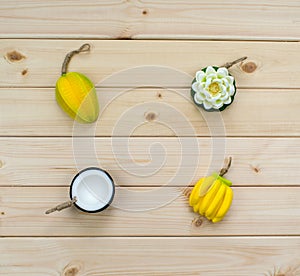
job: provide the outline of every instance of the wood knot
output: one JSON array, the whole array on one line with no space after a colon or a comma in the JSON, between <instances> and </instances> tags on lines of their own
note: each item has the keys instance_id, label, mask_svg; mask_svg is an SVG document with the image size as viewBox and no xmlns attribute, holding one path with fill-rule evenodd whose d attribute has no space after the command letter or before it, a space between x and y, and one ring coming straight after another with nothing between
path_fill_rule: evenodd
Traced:
<instances>
[{"instance_id":1,"label":"wood knot","mask_svg":"<svg viewBox=\"0 0 300 276\"><path fill-rule=\"evenodd\" d=\"M15 50L7 53L6 52L5 58L10 62L19 62L27 57L24 56L24 55Z\"/></svg>"},{"instance_id":2,"label":"wood knot","mask_svg":"<svg viewBox=\"0 0 300 276\"><path fill-rule=\"evenodd\" d=\"M159 92L158 91L157 96L158 98L162 98L162 94Z\"/></svg>"},{"instance_id":3,"label":"wood knot","mask_svg":"<svg viewBox=\"0 0 300 276\"><path fill-rule=\"evenodd\" d=\"M145 113L145 119L150 122L155 120L157 116L157 114L153 112L149 112Z\"/></svg>"},{"instance_id":4,"label":"wood knot","mask_svg":"<svg viewBox=\"0 0 300 276\"><path fill-rule=\"evenodd\" d=\"M78 274L79 270L78 268L74 267L72 268L70 268L65 271L63 275L66 276L74 276Z\"/></svg>"},{"instance_id":5,"label":"wood knot","mask_svg":"<svg viewBox=\"0 0 300 276\"><path fill-rule=\"evenodd\" d=\"M193 188L191 187L187 187L183 190L182 194L183 192L183 195L189 198Z\"/></svg>"},{"instance_id":6,"label":"wood knot","mask_svg":"<svg viewBox=\"0 0 300 276\"><path fill-rule=\"evenodd\" d=\"M0 214L3 215L5 215L5 212L1 212Z\"/></svg>"},{"instance_id":7,"label":"wood knot","mask_svg":"<svg viewBox=\"0 0 300 276\"><path fill-rule=\"evenodd\" d=\"M82 265L79 261L79 263L74 263L76 262L69 264L64 268L64 269L62 274L60 275L65 276L76 276L78 274L82 267Z\"/></svg>"},{"instance_id":8,"label":"wood knot","mask_svg":"<svg viewBox=\"0 0 300 276\"><path fill-rule=\"evenodd\" d=\"M257 65L253 62L248 62L242 65L242 70L247 73L252 73L257 69Z\"/></svg>"},{"instance_id":9,"label":"wood knot","mask_svg":"<svg viewBox=\"0 0 300 276\"><path fill-rule=\"evenodd\" d=\"M195 224L195 227L199 227L203 224L203 220L199 217L197 219L196 217L193 221L194 226Z\"/></svg>"},{"instance_id":10,"label":"wood knot","mask_svg":"<svg viewBox=\"0 0 300 276\"><path fill-rule=\"evenodd\" d=\"M123 40L131 39L131 32L130 27L125 27L125 29L121 31L120 35L116 38L118 39L125 39Z\"/></svg>"},{"instance_id":11,"label":"wood knot","mask_svg":"<svg viewBox=\"0 0 300 276\"><path fill-rule=\"evenodd\" d=\"M77 275L79 271L78 267L70 267L66 269L65 268L65 272L64 270L63 276L73 276Z\"/></svg>"},{"instance_id":12,"label":"wood knot","mask_svg":"<svg viewBox=\"0 0 300 276\"><path fill-rule=\"evenodd\" d=\"M24 69L21 73L23 76L27 74L28 73L28 69Z\"/></svg>"},{"instance_id":13,"label":"wood knot","mask_svg":"<svg viewBox=\"0 0 300 276\"><path fill-rule=\"evenodd\" d=\"M143 15L147 15L148 13L148 11L147 10L143 10L142 13Z\"/></svg>"},{"instance_id":14,"label":"wood knot","mask_svg":"<svg viewBox=\"0 0 300 276\"><path fill-rule=\"evenodd\" d=\"M250 165L251 169L256 173L259 173L260 172L260 168L256 166Z\"/></svg>"}]
</instances>

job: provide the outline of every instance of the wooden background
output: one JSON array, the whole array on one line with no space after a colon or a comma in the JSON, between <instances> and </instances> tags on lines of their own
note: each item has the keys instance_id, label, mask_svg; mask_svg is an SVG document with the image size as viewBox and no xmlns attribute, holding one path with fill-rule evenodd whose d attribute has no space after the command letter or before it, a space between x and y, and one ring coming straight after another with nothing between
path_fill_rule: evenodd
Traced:
<instances>
[{"instance_id":1,"label":"wooden background","mask_svg":"<svg viewBox=\"0 0 300 276\"><path fill-rule=\"evenodd\" d=\"M300 62L300 2L296 0L231 0L223 1L175 0L171 1L153 0L78 1L0 0L0 266L0 275L203 275L207 276L230 275L246 276L255 275L290 276L300 275ZM137 212L129 211L113 206L99 214L85 214L72 209L46 216L44 210L67 199L68 185L80 166L94 165L94 161L84 147L74 158L74 133L87 137L75 138L76 143L94 141L99 165L109 171L118 185L115 202L137 209L168 199L170 195L178 195L175 200L159 208ZM91 53L75 56L70 65L70 70L84 73L96 83L101 108L101 115L95 128L77 126L61 111L55 102L54 89L65 54L87 42L92 45ZM193 213L181 191L188 185L214 170L218 170L227 156L233 156L233 165L227 177L233 181L234 199L232 208L222 223L213 224ZM236 78L238 90L234 104L220 114L201 114L191 102L189 96L190 82L196 71L208 65L220 65L243 56L248 56L248 60L230 70ZM200 154L191 146L186 149L190 158L199 158L192 175L190 163L181 164L181 143L189 143L189 139L199 144ZM165 147L165 161L158 171L153 162L162 153L149 151L158 142ZM170 182L180 166L184 168L182 182ZM158 189L158 198L149 198L145 192ZM138 170L142 165L151 172L147 177ZM175 117L171 110L177 110L188 123ZM142 124L129 132L132 121ZM214 151L216 141L226 146ZM134 117L125 114L135 107ZM128 139L130 154L124 144ZM130 191L122 197L121 189ZM139 196L130 197L133 191Z\"/></svg>"}]
</instances>

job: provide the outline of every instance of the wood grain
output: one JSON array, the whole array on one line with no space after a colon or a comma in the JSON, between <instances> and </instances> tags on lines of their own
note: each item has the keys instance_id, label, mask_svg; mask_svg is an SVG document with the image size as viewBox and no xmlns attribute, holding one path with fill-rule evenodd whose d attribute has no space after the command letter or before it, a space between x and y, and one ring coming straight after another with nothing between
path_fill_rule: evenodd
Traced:
<instances>
[{"instance_id":1,"label":"wood grain","mask_svg":"<svg viewBox=\"0 0 300 276\"><path fill-rule=\"evenodd\" d=\"M233 160L233 165L226 176L236 185L240 186L249 185L259 186L294 185L300 185L299 159L300 151L300 138L238 138L216 139L212 140L208 138L189 139L165 138L159 137L155 138L98 138L90 140L83 138L79 139L61 138L0 138L0 186L68 186L73 177L79 170L89 166L99 166L110 172L116 183L121 186L178 186L185 187L202 177L222 168L225 157L232 156ZM90 145L95 146L95 152L90 150Z\"/></svg>"},{"instance_id":2,"label":"wood grain","mask_svg":"<svg viewBox=\"0 0 300 276\"><path fill-rule=\"evenodd\" d=\"M70 65L70 71L79 71L85 74L99 87L139 87L143 86L174 87L189 87L193 78L198 70L209 65L220 65L244 56L248 56L248 60L241 65L234 66L229 70L236 78L238 88L300 88L300 80L298 75L299 67L298 60L300 49L300 42L249 42L227 41L159 41L97 40L84 41L72 40L35 40L25 39L17 40L0 40L0 55L4 57L0 61L0 69L1 75L0 86L11 87L54 87L56 82L60 75L61 65L66 54L72 50L80 47L83 43L88 42L92 45L91 53L78 55L73 59Z\"/></svg>"},{"instance_id":3,"label":"wood grain","mask_svg":"<svg viewBox=\"0 0 300 276\"><path fill-rule=\"evenodd\" d=\"M225 3L220 0L212 2L192 0L184 1L159 1L155 0L141 1L136 0L124 1L119 0L98 2L94 0L90 0L83 3L73 0L64 5L57 0L51 2L32 0L24 2L20 0L13 2L6 0L1 2L0 17L1 21L0 28L1 37L70 38L159 38L178 39L182 38L211 39L230 39L299 40L299 21L300 9L299 2L295 0L277 1L265 0L261 1L255 0L244 2L233 0Z\"/></svg>"},{"instance_id":4,"label":"wood grain","mask_svg":"<svg viewBox=\"0 0 300 276\"><path fill-rule=\"evenodd\" d=\"M197 275L220 276L227 275L238 276L263 275L274 270L274 266L281 274L289 271L295 275L299 275L300 237L294 237L277 238L259 237L254 238L244 237L224 238L220 237L206 238L180 238L175 238L62 238L32 238L26 239L14 238L0 239L1 251L6 252L1 259L0 273L4 275L30 275L34 276L47 275L145 275L157 275L162 276L169 275ZM34 265L27 265L34 261Z\"/></svg>"},{"instance_id":5,"label":"wood grain","mask_svg":"<svg viewBox=\"0 0 300 276\"><path fill-rule=\"evenodd\" d=\"M251 275L300 276L300 186L299 179L300 133L299 106L300 1L294 0L213 1L181 0L167 1L150 0L78 1L1 0L0 9L0 274L9 276L26 275L34 276L47 275L77 276L82 275L164 275L247 276ZM70 71L77 71L87 75L96 85L102 112L96 125L77 125L61 111L55 101L54 89L65 54L84 43L91 43L91 53L77 55L70 64ZM85 214L73 208L46 216L45 210L68 199L69 183L78 170L89 166L99 166L110 172L117 185L116 195L112 205L100 214ZM221 223L213 224L193 213L182 193L184 188L198 179L220 169L227 156L233 156L233 165L226 177L233 181L234 199L230 212ZM249 57L246 61L229 69L237 81L238 93L232 106L220 114L200 112L190 100L190 84L196 72L207 65L220 65L243 56Z\"/></svg>"},{"instance_id":6,"label":"wood grain","mask_svg":"<svg viewBox=\"0 0 300 276\"><path fill-rule=\"evenodd\" d=\"M27 187L27 188L18 187L13 188L1 188L0 221L0 236L7 236L192 236L273 235L300 235L300 210L298 206L300 199L300 188L242 188L234 187L234 199L230 210L222 222L214 224L194 213L188 203L187 199L182 193L183 189L175 188L118 188L112 206L98 214L86 214L73 208L49 215L44 214L46 210L68 199L68 188Z\"/></svg>"},{"instance_id":7,"label":"wood grain","mask_svg":"<svg viewBox=\"0 0 300 276\"><path fill-rule=\"evenodd\" d=\"M101 107L101 112L96 125L83 125L75 124L57 105L53 89L1 89L0 93L1 108L0 113L0 136L116 136L176 136L181 137L190 136L240 136L300 136L299 103L297 99L299 90L258 90L240 89L233 104L223 112L206 112L197 108L191 100L189 89L178 89L174 90L153 88L128 90L118 89L98 89L99 100Z\"/></svg>"}]
</instances>

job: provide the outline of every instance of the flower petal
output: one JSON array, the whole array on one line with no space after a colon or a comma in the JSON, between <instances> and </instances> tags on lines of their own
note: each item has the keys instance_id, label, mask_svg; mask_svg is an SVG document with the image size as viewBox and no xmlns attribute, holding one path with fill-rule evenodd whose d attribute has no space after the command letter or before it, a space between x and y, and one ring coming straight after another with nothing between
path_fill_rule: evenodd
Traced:
<instances>
[{"instance_id":1,"label":"flower petal","mask_svg":"<svg viewBox=\"0 0 300 276\"><path fill-rule=\"evenodd\" d=\"M196 92L201 92L203 89L200 83L198 82L194 82L192 85L192 90L194 90Z\"/></svg>"},{"instance_id":2,"label":"flower petal","mask_svg":"<svg viewBox=\"0 0 300 276\"><path fill-rule=\"evenodd\" d=\"M200 93L196 93L194 96L195 103L196 102L199 104L203 104L201 103L205 100L205 96L204 95Z\"/></svg>"},{"instance_id":3,"label":"flower petal","mask_svg":"<svg viewBox=\"0 0 300 276\"><path fill-rule=\"evenodd\" d=\"M216 102L217 101L223 96L221 95L223 94L219 93L214 96L212 96L212 101Z\"/></svg>"},{"instance_id":4,"label":"flower petal","mask_svg":"<svg viewBox=\"0 0 300 276\"><path fill-rule=\"evenodd\" d=\"M232 96L234 95L235 91L236 91L234 86L231 86L230 89L229 95Z\"/></svg>"},{"instance_id":5,"label":"flower petal","mask_svg":"<svg viewBox=\"0 0 300 276\"><path fill-rule=\"evenodd\" d=\"M227 97L229 98L225 101L224 100L224 104L230 104L232 100L231 101L231 97Z\"/></svg>"},{"instance_id":6,"label":"flower petal","mask_svg":"<svg viewBox=\"0 0 300 276\"><path fill-rule=\"evenodd\" d=\"M227 87L231 84L229 82L226 78L222 78L222 84Z\"/></svg>"},{"instance_id":7,"label":"flower petal","mask_svg":"<svg viewBox=\"0 0 300 276\"><path fill-rule=\"evenodd\" d=\"M221 68L218 68L217 72L217 76L220 78L224 78L224 77L228 76L228 72L227 68L223 67L219 67Z\"/></svg>"},{"instance_id":8,"label":"flower petal","mask_svg":"<svg viewBox=\"0 0 300 276\"><path fill-rule=\"evenodd\" d=\"M201 82L206 75L205 72L204 73L201 69L200 71L197 71L196 74L196 81Z\"/></svg>"},{"instance_id":9,"label":"flower petal","mask_svg":"<svg viewBox=\"0 0 300 276\"><path fill-rule=\"evenodd\" d=\"M222 107L224 103L220 100L219 100L214 104L214 108L217 109L221 108Z\"/></svg>"},{"instance_id":10,"label":"flower petal","mask_svg":"<svg viewBox=\"0 0 300 276\"><path fill-rule=\"evenodd\" d=\"M194 94L194 102L198 104L201 104L198 99L197 96L197 94Z\"/></svg>"},{"instance_id":11,"label":"flower petal","mask_svg":"<svg viewBox=\"0 0 300 276\"><path fill-rule=\"evenodd\" d=\"M227 93L227 87L222 84L220 85L221 93Z\"/></svg>"},{"instance_id":12,"label":"flower petal","mask_svg":"<svg viewBox=\"0 0 300 276\"><path fill-rule=\"evenodd\" d=\"M225 77L230 84L233 84L234 81L234 77L231 76L227 76Z\"/></svg>"},{"instance_id":13,"label":"flower petal","mask_svg":"<svg viewBox=\"0 0 300 276\"><path fill-rule=\"evenodd\" d=\"M205 109L211 109L212 108L212 104L209 102L205 100L204 102L203 100L203 105Z\"/></svg>"},{"instance_id":14,"label":"flower petal","mask_svg":"<svg viewBox=\"0 0 300 276\"><path fill-rule=\"evenodd\" d=\"M204 94L206 98L210 100L211 99L211 95L209 91L205 88L203 91L203 95Z\"/></svg>"},{"instance_id":15,"label":"flower petal","mask_svg":"<svg viewBox=\"0 0 300 276\"><path fill-rule=\"evenodd\" d=\"M207 77L205 84L205 88L209 88L207 87L212 83L213 79L211 77Z\"/></svg>"},{"instance_id":16,"label":"flower petal","mask_svg":"<svg viewBox=\"0 0 300 276\"><path fill-rule=\"evenodd\" d=\"M212 82L219 83L217 84L222 85L222 80L221 80L216 77L214 77L216 78L212 77Z\"/></svg>"},{"instance_id":17,"label":"flower petal","mask_svg":"<svg viewBox=\"0 0 300 276\"><path fill-rule=\"evenodd\" d=\"M216 72L215 70L212 66L208 66L205 73L208 75L211 74L216 74Z\"/></svg>"}]
</instances>

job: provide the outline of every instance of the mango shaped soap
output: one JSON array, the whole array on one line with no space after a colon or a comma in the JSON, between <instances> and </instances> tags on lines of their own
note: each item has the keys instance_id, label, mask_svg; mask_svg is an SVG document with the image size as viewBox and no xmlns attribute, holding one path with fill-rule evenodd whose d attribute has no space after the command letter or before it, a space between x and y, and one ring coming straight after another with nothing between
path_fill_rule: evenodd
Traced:
<instances>
[{"instance_id":1,"label":"mango shaped soap","mask_svg":"<svg viewBox=\"0 0 300 276\"><path fill-rule=\"evenodd\" d=\"M68 53L63 64L62 69L62 75L58 80L56 84L56 99L59 106L72 118L77 121L81 123L92 123L96 121L98 117L99 113L99 105L97 96L94 84L85 76L83 74L75 72L67 72L67 67L73 55L90 50L90 44L85 44L77 50Z\"/></svg>"}]
</instances>

